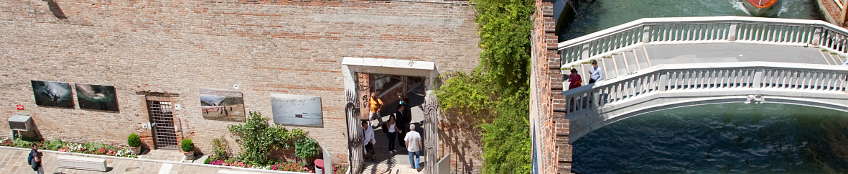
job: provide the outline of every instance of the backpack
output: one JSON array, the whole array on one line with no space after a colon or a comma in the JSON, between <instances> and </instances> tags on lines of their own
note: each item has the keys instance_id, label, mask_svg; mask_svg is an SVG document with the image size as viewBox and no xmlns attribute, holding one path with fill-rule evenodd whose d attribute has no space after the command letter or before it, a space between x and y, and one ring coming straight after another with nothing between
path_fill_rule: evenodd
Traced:
<instances>
[{"instance_id":1,"label":"backpack","mask_svg":"<svg viewBox=\"0 0 848 174\"><path fill-rule=\"evenodd\" d=\"M387 122L383 122L382 124L381 122L381 127L383 132L387 134L388 134L388 129Z\"/></svg>"}]
</instances>

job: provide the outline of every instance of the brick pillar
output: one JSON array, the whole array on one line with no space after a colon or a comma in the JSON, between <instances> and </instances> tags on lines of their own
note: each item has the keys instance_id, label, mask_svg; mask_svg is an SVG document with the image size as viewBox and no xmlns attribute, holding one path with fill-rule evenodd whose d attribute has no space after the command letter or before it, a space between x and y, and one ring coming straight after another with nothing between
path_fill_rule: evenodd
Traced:
<instances>
[{"instance_id":1,"label":"brick pillar","mask_svg":"<svg viewBox=\"0 0 848 174\"><path fill-rule=\"evenodd\" d=\"M569 121L564 119L565 111L565 97L561 95L562 88L561 58L557 49L558 38L555 33L556 22L553 18L553 3L549 0L536 0L536 8L534 16L534 26L532 40L533 47L532 64L533 72L531 76L531 117L538 120L537 131L538 144L535 149L539 159L538 164L540 173L571 173L571 147L568 143L569 127Z\"/></svg>"}]
</instances>

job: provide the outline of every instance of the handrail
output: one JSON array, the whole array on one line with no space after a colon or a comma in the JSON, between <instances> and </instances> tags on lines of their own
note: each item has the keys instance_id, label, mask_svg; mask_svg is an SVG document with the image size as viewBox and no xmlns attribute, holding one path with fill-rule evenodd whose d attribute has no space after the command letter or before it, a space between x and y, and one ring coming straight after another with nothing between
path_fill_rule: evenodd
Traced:
<instances>
[{"instance_id":1,"label":"handrail","mask_svg":"<svg viewBox=\"0 0 848 174\"><path fill-rule=\"evenodd\" d=\"M729 42L759 43L789 45L807 45L818 46L823 49L840 54L848 54L848 30L820 20L789 19L729 16L719 17L681 17L659 18L643 18L573 39L559 43L558 48L562 57L562 65L582 63L592 59L635 46L654 43L668 43L672 44L683 43Z\"/></svg>"},{"instance_id":2,"label":"handrail","mask_svg":"<svg viewBox=\"0 0 848 174\"><path fill-rule=\"evenodd\" d=\"M647 68L640 72L564 91L567 115L571 115L604 107L608 105L613 105L631 98L653 93L667 91L692 90L756 89L768 88L775 89L786 89L812 91L823 91L847 93L848 89L848 67L842 66L811 64L764 62L735 62L731 63L671 64L659 65Z\"/></svg>"}]
</instances>

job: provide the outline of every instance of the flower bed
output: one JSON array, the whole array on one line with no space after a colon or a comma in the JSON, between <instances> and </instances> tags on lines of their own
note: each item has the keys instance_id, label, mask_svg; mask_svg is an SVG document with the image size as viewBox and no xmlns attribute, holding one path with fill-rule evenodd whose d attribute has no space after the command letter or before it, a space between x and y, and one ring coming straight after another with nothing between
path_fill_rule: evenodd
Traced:
<instances>
[{"instance_id":1,"label":"flower bed","mask_svg":"<svg viewBox=\"0 0 848 174\"><path fill-rule=\"evenodd\" d=\"M55 139L47 141L35 141L33 142L20 139L12 139L5 137L0 137L0 146L16 147L23 148L32 148L32 145L36 145L43 150L50 150L62 152L67 152L114 156L119 157L138 158L128 147L119 146L114 146L101 143L67 143L63 142L59 139Z\"/></svg>"},{"instance_id":2,"label":"flower bed","mask_svg":"<svg viewBox=\"0 0 848 174\"><path fill-rule=\"evenodd\" d=\"M302 163L287 162L283 162L267 166L254 166L241 161L236 160L231 158L226 160L221 159L213 160L208 161L208 164L215 165L230 166L237 167L252 168L269 170L282 171L300 172L309 173L314 173L313 169ZM333 168L333 174L341 174L345 172L347 166L339 165L335 165Z\"/></svg>"}]
</instances>

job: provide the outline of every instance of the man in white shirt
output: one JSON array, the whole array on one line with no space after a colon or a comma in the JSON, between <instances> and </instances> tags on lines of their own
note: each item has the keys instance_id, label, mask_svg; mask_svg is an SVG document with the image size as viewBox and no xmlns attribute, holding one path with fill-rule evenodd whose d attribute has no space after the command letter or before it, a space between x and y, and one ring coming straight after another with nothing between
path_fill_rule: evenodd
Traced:
<instances>
[{"instance_id":1,"label":"man in white shirt","mask_svg":"<svg viewBox=\"0 0 848 174\"><path fill-rule=\"evenodd\" d=\"M590 70L591 77L589 81L589 84L592 84L603 79L603 74L602 69L598 67L596 60L592 60L591 63L592 67L593 66Z\"/></svg>"},{"instance_id":2,"label":"man in white shirt","mask_svg":"<svg viewBox=\"0 0 848 174\"><path fill-rule=\"evenodd\" d=\"M418 169L419 167L419 159L420 151L423 147L420 134L416 131L415 132L415 127L414 123L409 125L409 130L404 139L409 155L410 165L411 163L410 167L414 169Z\"/></svg>"},{"instance_id":3,"label":"man in white shirt","mask_svg":"<svg viewBox=\"0 0 848 174\"><path fill-rule=\"evenodd\" d=\"M372 161L374 161L376 157L375 154L374 148L373 148L376 143L376 139L374 137L374 131L367 121L362 121L363 131L364 132L363 136L363 143L366 151L366 155L370 156Z\"/></svg>"}]
</instances>

